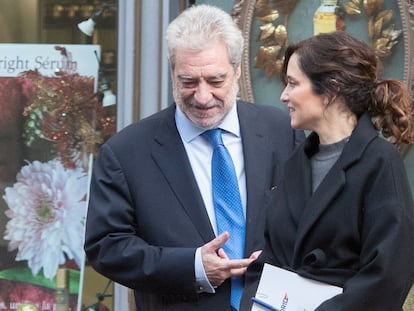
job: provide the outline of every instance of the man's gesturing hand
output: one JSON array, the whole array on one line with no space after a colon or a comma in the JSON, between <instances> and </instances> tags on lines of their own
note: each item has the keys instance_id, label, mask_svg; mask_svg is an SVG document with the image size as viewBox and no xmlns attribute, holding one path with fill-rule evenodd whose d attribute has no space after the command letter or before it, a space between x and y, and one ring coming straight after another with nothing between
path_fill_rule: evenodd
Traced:
<instances>
[{"instance_id":1,"label":"man's gesturing hand","mask_svg":"<svg viewBox=\"0 0 414 311\"><path fill-rule=\"evenodd\" d=\"M204 245L201 249L201 256L205 272L210 282L214 286L219 286L228 278L241 275L245 273L248 266L251 262L257 259L261 252L262 251L257 251L251 254L250 258L240 259L234 259L232 260L228 258L221 246L228 240L229 236L228 232L225 232Z\"/></svg>"}]
</instances>

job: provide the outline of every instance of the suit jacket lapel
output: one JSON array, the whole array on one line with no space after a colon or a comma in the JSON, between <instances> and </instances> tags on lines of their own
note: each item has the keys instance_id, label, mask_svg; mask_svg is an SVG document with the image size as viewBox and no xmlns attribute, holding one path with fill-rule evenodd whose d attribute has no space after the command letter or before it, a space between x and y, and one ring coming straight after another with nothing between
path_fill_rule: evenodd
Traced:
<instances>
[{"instance_id":1,"label":"suit jacket lapel","mask_svg":"<svg viewBox=\"0 0 414 311\"><path fill-rule=\"evenodd\" d=\"M214 232L212 228L199 190L183 145L174 121L175 106L167 109L167 114L165 119L160 126L154 137L154 142L151 147L154 160L160 168L175 194L177 199L192 221L202 237L206 242L214 238Z\"/></svg>"},{"instance_id":2,"label":"suit jacket lapel","mask_svg":"<svg viewBox=\"0 0 414 311\"><path fill-rule=\"evenodd\" d=\"M256 224L261 223L257 218L262 216L259 211L262 207L255 206L262 201L262 197L264 196L262 183L266 172L269 167L264 165L264 162L260 155L267 153L266 148L269 148L265 142L265 132L257 120L258 112L254 104L245 104L241 105L238 105L238 112L240 127L243 143L243 149L245 165L246 183L246 187L248 190L247 196L246 233L246 237L253 236L258 229ZM251 239L246 239L245 250L245 254L250 255L251 250L253 250L255 246L255 241Z\"/></svg>"}]
</instances>

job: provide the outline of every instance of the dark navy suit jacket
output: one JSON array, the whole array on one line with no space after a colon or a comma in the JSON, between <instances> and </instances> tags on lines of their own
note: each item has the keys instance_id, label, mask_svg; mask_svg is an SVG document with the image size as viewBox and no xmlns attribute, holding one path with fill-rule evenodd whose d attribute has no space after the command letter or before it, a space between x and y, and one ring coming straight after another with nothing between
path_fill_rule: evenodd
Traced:
<instances>
[{"instance_id":1,"label":"dark navy suit jacket","mask_svg":"<svg viewBox=\"0 0 414 311\"><path fill-rule=\"evenodd\" d=\"M200 193L185 150L175 124L175 105L127 127L106 142L101 148L94 165L90 189L90 196L86 228L85 249L89 263L100 273L117 282L135 290L137 310L230 310L229 297L230 291L229 280L217 288L215 294L198 294L195 284L194 257L196 249L215 237ZM276 107L239 102L237 106L244 152L247 193L247 219L245 255L263 247L264 207L264 192L270 189L281 173L283 164L299 141L304 139L303 133L291 130L289 115Z\"/></svg>"}]
</instances>

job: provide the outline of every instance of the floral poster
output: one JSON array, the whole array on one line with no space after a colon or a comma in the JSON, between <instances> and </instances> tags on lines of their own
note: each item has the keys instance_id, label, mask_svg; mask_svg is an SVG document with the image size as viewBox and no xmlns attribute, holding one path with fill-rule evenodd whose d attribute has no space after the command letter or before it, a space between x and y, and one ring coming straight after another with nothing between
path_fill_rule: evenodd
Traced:
<instances>
[{"instance_id":1,"label":"floral poster","mask_svg":"<svg viewBox=\"0 0 414 311\"><path fill-rule=\"evenodd\" d=\"M33 304L39 311L56 310L56 276L59 269L68 269L68 299L69 310L78 310L82 269L84 264L83 242L89 174L92 159L100 144L115 131L115 117L106 112L98 91L100 47L96 45L0 44L0 263L0 310L16 310L24 304Z\"/></svg>"}]
</instances>

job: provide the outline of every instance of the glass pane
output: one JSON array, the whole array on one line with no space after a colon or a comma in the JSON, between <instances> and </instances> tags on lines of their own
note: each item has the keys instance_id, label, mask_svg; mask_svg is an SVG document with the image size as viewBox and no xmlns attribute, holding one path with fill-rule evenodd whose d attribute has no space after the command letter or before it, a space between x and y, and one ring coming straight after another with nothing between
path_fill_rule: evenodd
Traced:
<instances>
[{"instance_id":1,"label":"glass pane","mask_svg":"<svg viewBox=\"0 0 414 311\"><path fill-rule=\"evenodd\" d=\"M32 303L40 310L53 310L56 303L63 310L81 308L100 303L112 310L113 283L97 274L88 264L84 270L83 245L83 233L87 199L88 177L94 157L100 145L116 132L117 30L118 1L74 0L0 0L0 215L0 289L0 310L15 310L24 303ZM77 25L93 16L96 22L90 36L83 33ZM83 293L78 293L83 284Z\"/></svg>"}]
</instances>

